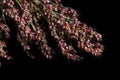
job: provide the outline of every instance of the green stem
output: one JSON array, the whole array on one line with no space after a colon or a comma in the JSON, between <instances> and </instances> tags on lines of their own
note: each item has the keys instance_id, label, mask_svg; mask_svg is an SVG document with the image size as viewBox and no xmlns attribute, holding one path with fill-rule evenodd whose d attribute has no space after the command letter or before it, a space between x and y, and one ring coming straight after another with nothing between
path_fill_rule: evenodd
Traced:
<instances>
[{"instance_id":1,"label":"green stem","mask_svg":"<svg viewBox=\"0 0 120 80\"><path fill-rule=\"evenodd\" d=\"M22 10L22 7L19 1L17 0L15 0L20 7Z\"/></svg>"},{"instance_id":2,"label":"green stem","mask_svg":"<svg viewBox=\"0 0 120 80\"><path fill-rule=\"evenodd\" d=\"M36 30L34 25L32 21L30 24L31 24L33 30L35 31Z\"/></svg>"},{"instance_id":3,"label":"green stem","mask_svg":"<svg viewBox=\"0 0 120 80\"><path fill-rule=\"evenodd\" d=\"M6 24L6 21L4 13L2 13L2 18L5 24Z\"/></svg>"}]
</instances>

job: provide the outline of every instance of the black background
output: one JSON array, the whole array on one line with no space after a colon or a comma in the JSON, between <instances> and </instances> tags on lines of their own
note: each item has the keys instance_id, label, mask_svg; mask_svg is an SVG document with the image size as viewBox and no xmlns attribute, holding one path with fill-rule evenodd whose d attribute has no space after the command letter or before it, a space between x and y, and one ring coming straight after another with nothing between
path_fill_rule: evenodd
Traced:
<instances>
[{"instance_id":1,"label":"black background","mask_svg":"<svg viewBox=\"0 0 120 80\"><path fill-rule=\"evenodd\" d=\"M25 73L25 77L28 74L32 75L36 73L44 75L49 75L56 76L54 75L63 76L61 75L65 74L64 76L69 75L67 74L71 75L78 74L80 77L81 73L83 75L91 75L100 77L101 76L106 76L107 74L109 75L108 77L113 74L116 74L119 62L117 56L119 52L117 52L117 49L115 43L118 44L117 40L115 36L118 36L117 29L117 7L118 7L116 3L118 2L109 1L109 2L102 0L97 1L99 0L94 1L90 0L91 1L83 0L62 0L63 5L66 6L71 7L75 9L79 12L80 16L80 21L85 23L91 26L93 26L94 29L95 27L97 31L103 35L103 45L105 45L105 49L103 55L99 58L97 58L90 56L85 57L82 61L77 62L69 61L63 58L59 57L52 60L48 60L43 58L38 58L34 60L32 60L23 55L25 54L23 53L22 53L16 45L16 42L11 43L13 47L11 51L12 52L14 53L15 57L18 57L13 61L15 62L10 62L2 61L4 62L0 70L2 71L0 72L6 72L5 75L13 73L13 75L17 75L17 73Z\"/></svg>"}]
</instances>

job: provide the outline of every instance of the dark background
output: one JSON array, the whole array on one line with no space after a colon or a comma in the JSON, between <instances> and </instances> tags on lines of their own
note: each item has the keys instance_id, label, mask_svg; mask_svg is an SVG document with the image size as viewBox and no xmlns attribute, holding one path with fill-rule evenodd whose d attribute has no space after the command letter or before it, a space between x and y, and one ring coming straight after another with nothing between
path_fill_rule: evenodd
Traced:
<instances>
[{"instance_id":1,"label":"dark background","mask_svg":"<svg viewBox=\"0 0 120 80\"><path fill-rule=\"evenodd\" d=\"M116 74L116 73L118 66L118 58L116 57L118 54L117 49L115 45L115 43L118 44L115 36L118 35L117 30L117 9L118 5L116 4L117 2L110 1L108 2L104 2L104 0L99 0L94 1L90 0L91 1L83 0L62 0L63 5L74 8L75 9L79 12L80 16L80 21L85 23L91 26L93 26L94 29L95 27L97 31L103 35L103 40L102 44L105 45L105 49L103 54L100 58L96 58L91 56L86 56L82 61L78 62L69 61L65 59L60 57L60 58L58 57L52 60L48 60L41 57L34 60L32 60L23 55L25 54L19 50L16 45L17 43L13 41L13 43L11 43L13 47L11 51L12 52L13 52L16 58L15 58L14 62L10 62L2 61L4 62L1 68L1 72L3 72L7 71L8 72L4 74L9 74L12 72L14 73L12 74L18 75L15 73L23 72L21 73L29 74L33 75L33 73L37 73L44 75L48 75L57 74L55 75L62 74L60 75L66 74L63 76L66 76L68 74L72 75L75 74L81 75L86 75L93 74L94 76L98 76L102 75L106 76L107 74L111 75L112 74Z\"/></svg>"}]
</instances>

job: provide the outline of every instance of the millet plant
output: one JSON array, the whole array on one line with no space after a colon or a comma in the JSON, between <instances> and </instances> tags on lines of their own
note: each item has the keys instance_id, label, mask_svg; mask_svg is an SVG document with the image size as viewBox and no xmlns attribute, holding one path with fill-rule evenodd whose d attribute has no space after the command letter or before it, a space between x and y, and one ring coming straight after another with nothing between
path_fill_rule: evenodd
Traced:
<instances>
[{"instance_id":1,"label":"millet plant","mask_svg":"<svg viewBox=\"0 0 120 80\"><path fill-rule=\"evenodd\" d=\"M63 6L60 0L0 0L0 58L5 58L3 59L11 60L12 58L9 53L7 45L8 41L14 36L10 34L11 30L11 26L16 30L17 34L15 35L16 39L21 45L23 50L26 54L28 56L32 58L36 58L33 52L31 51L33 46L34 45L37 49L39 53L49 59L52 59L57 52L56 50L57 50L64 56L68 59L72 60L74 61L83 59L82 55L81 57L78 50L86 51L88 55L89 54L96 56L100 56L102 54L103 50L103 46L100 42L102 41L102 36L101 34L97 32L91 27L80 21L78 18L79 15L76 10L72 9L73 8ZM10 23L9 25L7 24Z\"/></svg>"}]
</instances>

